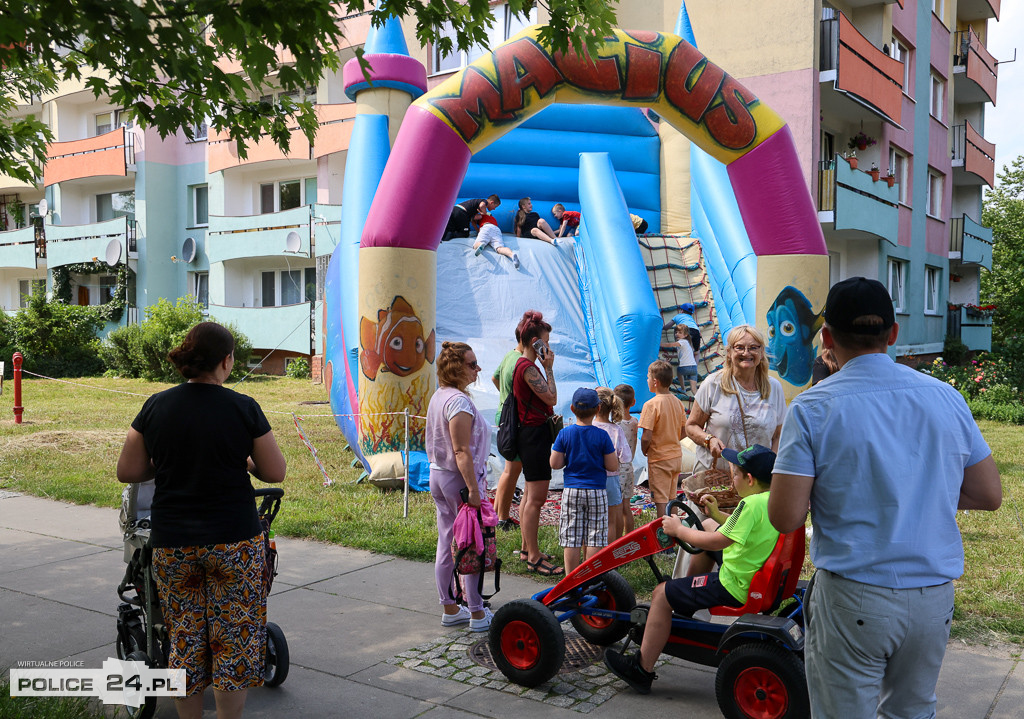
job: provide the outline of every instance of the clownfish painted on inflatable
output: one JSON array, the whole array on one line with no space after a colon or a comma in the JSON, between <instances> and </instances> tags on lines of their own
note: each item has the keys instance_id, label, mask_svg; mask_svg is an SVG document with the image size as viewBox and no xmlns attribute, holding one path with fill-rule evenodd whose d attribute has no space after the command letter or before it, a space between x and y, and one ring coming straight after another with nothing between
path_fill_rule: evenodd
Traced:
<instances>
[{"instance_id":1,"label":"clownfish painted on inflatable","mask_svg":"<svg viewBox=\"0 0 1024 719\"><path fill-rule=\"evenodd\" d=\"M409 303L401 296L396 296L389 309L378 310L378 319L375 323L365 317L360 318L360 341L361 347L360 364L365 376L375 381L378 371L386 371L402 377L410 375L422 368L425 362L433 363L435 355L435 331L431 331L428 337L424 337L422 323Z\"/></svg>"}]
</instances>

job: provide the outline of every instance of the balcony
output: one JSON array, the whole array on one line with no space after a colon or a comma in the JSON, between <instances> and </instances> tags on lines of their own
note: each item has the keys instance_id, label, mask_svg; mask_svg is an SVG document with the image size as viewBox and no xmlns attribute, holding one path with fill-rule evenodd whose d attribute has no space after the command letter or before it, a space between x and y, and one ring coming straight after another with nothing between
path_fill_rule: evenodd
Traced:
<instances>
[{"instance_id":1,"label":"balcony","mask_svg":"<svg viewBox=\"0 0 1024 719\"><path fill-rule=\"evenodd\" d=\"M91 138L50 144L43 182L45 186L77 179L106 176L127 176L129 170L135 168L134 145L135 134L126 128L120 127L110 132Z\"/></svg>"},{"instance_id":2,"label":"balcony","mask_svg":"<svg viewBox=\"0 0 1024 719\"><path fill-rule=\"evenodd\" d=\"M959 104L991 102L995 106L997 91L997 76L998 68L996 60L981 41L978 35L971 28L965 31L957 31L954 36L953 49L953 76L954 102Z\"/></svg>"},{"instance_id":3,"label":"balcony","mask_svg":"<svg viewBox=\"0 0 1024 719\"><path fill-rule=\"evenodd\" d=\"M995 144L986 141L966 119L963 124L952 126L952 161L954 185L983 185L994 186L995 176Z\"/></svg>"},{"instance_id":4,"label":"balcony","mask_svg":"<svg viewBox=\"0 0 1024 719\"><path fill-rule=\"evenodd\" d=\"M1001 0L958 0L957 5L957 18L966 21L985 19L999 19Z\"/></svg>"},{"instance_id":5,"label":"balcony","mask_svg":"<svg viewBox=\"0 0 1024 719\"><path fill-rule=\"evenodd\" d=\"M273 348L307 355L312 353L311 331L310 333L313 302L303 302L298 304L272 307L232 307L209 304L209 316L224 324L232 323L249 338L253 348L262 349Z\"/></svg>"},{"instance_id":6,"label":"balcony","mask_svg":"<svg viewBox=\"0 0 1024 719\"><path fill-rule=\"evenodd\" d=\"M286 251L293 256L311 257L310 228L313 213L309 204L280 212L240 217L210 216L206 239L207 254L211 263L258 257L282 257ZM289 235L298 235L298 242L293 237L289 245Z\"/></svg>"},{"instance_id":7,"label":"balcony","mask_svg":"<svg viewBox=\"0 0 1024 719\"><path fill-rule=\"evenodd\" d=\"M951 218L950 223L951 232L949 254L949 259L958 261L961 265L975 265L991 270L992 260L993 230L978 224L965 214L960 217Z\"/></svg>"},{"instance_id":8,"label":"balcony","mask_svg":"<svg viewBox=\"0 0 1024 719\"><path fill-rule=\"evenodd\" d=\"M50 268L65 265L115 259L114 265L126 260L128 252L135 251L136 241L136 222L128 217L118 217L111 220L84 225L69 226L55 225L45 225L47 263Z\"/></svg>"},{"instance_id":9,"label":"balcony","mask_svg":"<svg viewBox=\"0 0 1024 719\"><path fill-rule=\"evenodd\" d=\"M0 173L0 195L21 193L37 191L37 185L25 182L7 175Z\"/></svg>"},{"instance_id":10,"label":"balcony","mask_svg":"<svg viewBox=\"0 0 1024 719\"><path fill-rule=\"evenodd\" d=\"M7 268L36 269L38 256L37 252L36 231L34 227L29 227L0 233L0 269Z\"/></svg>"},{"instance_id":11,"label":"balcony","mask_svg":"<svg viewBox=\"0 0 1024 719\"><path fill-rule=\"evenodd\" d=\"M898 241L899 218L897 205L900 191L895 185L890 188L885 180L874 181L869 173L856 169L851 169L848 162L840 158L819 163L818 180L818 217L829 237L851 240L886 240L895 246Z\"/></svg>"},{"instance_id":12,"label":"balcony","mask_svg":"<svg viewBox=\"0 0 1024 719\"><path fill-rule=\"evenodd\" d=\"M959 338L969 349L979 351L991 351L991 344L992 324L993 320L991 311L980 310L969 305L960 305L950 304L948 309L947 322L947 334Z\"/></svg>"},{"instance_id":13,"label":"balcony","mask_svg":"<svg viewBox=\"0 0 1024 719\"><path fill-rule=\"evenodd\" d=\"M901 119L904 67L902 63L888 56L866 39L841 12L835 18L821 20L820 76L822 112L843 118L844 122L873 121L880 118L898 127Z\"/></svg>"},{"instance_id":14,"label":"balcony","mask_svg":"<svg viewBox=\"0 0 1024 719\"><path fill-rule=\"evenodd\" d=\"M348 150L356 113L356 102L339 104L321 104L316 106L319 125L312 156L319 158L332 153Z\"/></svg>"}]
</instances>

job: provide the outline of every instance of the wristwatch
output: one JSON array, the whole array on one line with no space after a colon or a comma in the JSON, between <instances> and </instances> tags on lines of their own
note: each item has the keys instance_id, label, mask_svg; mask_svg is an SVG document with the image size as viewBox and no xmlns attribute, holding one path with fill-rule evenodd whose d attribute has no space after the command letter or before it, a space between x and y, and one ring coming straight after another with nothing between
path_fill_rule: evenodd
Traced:
<instances>
[{"instance_id":1,"label":"wristwatch","mask_svg":"<svg viewBox=\"0 0 1024 719\"><path fill-rule=\"evenodd\" d=\"M705 448L709 449L710 447L710 442L713 438L712 434L708 433L707 435L706 433L704 440L704 444Z\"/></svg>"}]
</instances>

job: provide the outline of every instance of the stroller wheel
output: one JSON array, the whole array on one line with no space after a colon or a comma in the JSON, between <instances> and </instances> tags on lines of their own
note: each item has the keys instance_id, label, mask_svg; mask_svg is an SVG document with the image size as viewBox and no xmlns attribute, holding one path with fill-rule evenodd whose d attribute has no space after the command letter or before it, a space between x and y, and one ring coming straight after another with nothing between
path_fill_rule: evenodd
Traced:
<instances>
[{"instance_id":1,"label":"stroller wheel","mask_svg":"<svg viewBox=\"0 0 1024 719\"><path fill-rule=\"evenodd\" d=\"M264 679L264 685L268 687L275 687L281 685L287 677L290 665L287 641L280 627L272 622L267 622L266 628L267 632L267 640Z\"/></svg>"},{"instance_id":2,"label":"stroller wheel","mask_svg":"<svg viewBox=\"0 0 1024 719\"><path fill-rule=\"evenodd\" d=\"M155 713L157 700L156 697L150 696L142 700L142 704L138 706L125 705L121 705L114 707L113 716L117 719L151 719ZM132 651L124 659L127 661L135 661L144 663L148 666L152 666L152 662L144 651ZM120 639L117 646L120 651L121 644Z\"/></svg>"},{"instance_id":3,"label":"stroller wheel","mask_svg":"<svg viewBox=\"0 0 1024 719\"><path fill-rule=\"evenodd\" d=\"M116 654L119 660L128 660L130 655L134 653L140 653L145 655L146 643L147 645L145 631L138 626L127 627L127 639L119 634L116 644ZM148 657L144 660L148 661Z\"/></svg>"}]
</instances>

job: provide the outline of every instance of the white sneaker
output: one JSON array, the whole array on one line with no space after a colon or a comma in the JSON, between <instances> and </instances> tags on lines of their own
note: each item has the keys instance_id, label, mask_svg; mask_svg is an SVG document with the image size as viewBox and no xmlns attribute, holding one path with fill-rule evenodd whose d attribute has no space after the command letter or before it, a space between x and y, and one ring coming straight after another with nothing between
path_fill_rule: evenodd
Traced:
<instances>
[{"instance_id":1,"label":"white sneaker","mask_svg":"<svg viewBox=\"0 0 1024 719\"><path fill-rule=\"evenodd\" d=\"M474 632L483 632L489 630L493 616L493 612L488 608L484 606L484 616L479 619L470 618L469 623L469 631Z\"/></svg>"},{"instance_id":2,"label":"white sneaker","mask_svg":"<svg viewBox=\"0 0 1024 719\"><path fill-rule=\"evenodd\" d=\"M552 244L554 247L558 247L559 245L559 240L556 236L555 238L552 238Z\"/></svg>"},{"instance_id":3,"label":"white sneaker","mask_svg":"<svg viewBox=\"0 0 1024 719\"><path fill-rule=\"evenodd\" d=\"M448 627L461 625L471 621L471 614L467 607L461 605L458 612L454 614L443 613L441 622L443 626Z\"/></svg>"},{"instance_id":4,"label":"white sneaker","mask_svg":"<svg viewBox=\"0 0 1024 719\"><path fill-rule=\"evenodd\" d=\"M515 269L518 270L520 267L520 260L518 254L519 253L514 253L512 259L513 264Z\"/></svg>"}]
</instances>

